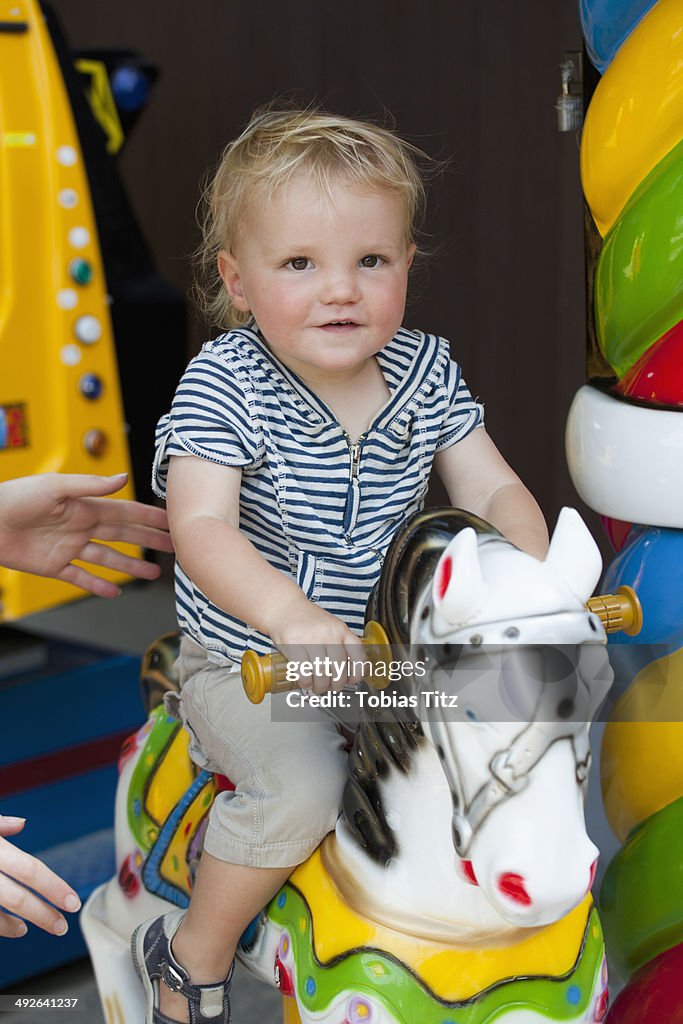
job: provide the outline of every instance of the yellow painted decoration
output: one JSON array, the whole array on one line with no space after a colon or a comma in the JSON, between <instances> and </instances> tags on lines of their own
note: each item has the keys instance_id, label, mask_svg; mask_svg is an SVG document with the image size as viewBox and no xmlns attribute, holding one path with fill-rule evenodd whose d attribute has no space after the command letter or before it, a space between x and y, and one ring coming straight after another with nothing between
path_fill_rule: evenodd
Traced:
<instances>
[{"instance_id":1,"label":"yellow painted decoration","mask_svg":"<svg viewBox=\"0 0 683 1024\"><path fill-rule=\"evenodd\" d=\"M111 474L130 470L115 348L98 237L80 144L59 66L38 0L15 0L7 17L28 24L26 33L0 33L0 259L2 274L0 307L0 420L4 409L21 410L22 432L17 444L0 446L0 480L50 471ZM83 596L68 584L0 569L0 618L12 619ZM76 320L93 316L102 330L95 344L81 344L73 333ZM76 256L87 260L93 269L93 280L84 287L75 287L69 275L69 264ZM84 373L96 374L104 384L101 397L92 402L81 395L77 382ZM82 439L92 430L101 430L108 440L102 456L87 454ZM121 583L129 577L103 569L102 575ZM128 554L140 554L132 545L116 545ZM120 497L134 497L130 483Z\"/></svg>"},{"instance_id":2,"label":"yellow painted decoration","mask_svg":"<svg viewBox=\"0 0 683 1024\"><path fill-rule=\"evenodd\" d=\"M115 993L111 996L105 996L103 1000L103 1006L106 1024L124 1024L125 1018L123 1010L118 994Z\"/></svg>"},{"instance_id":3,"label":"yellow painted decoration","mask_svg":"<svg viewBox=\"0 0 683 1024\"><path fill-rule=\"evenodd\" d=\"M292 997L288 997L282 996L283 1014L283 1024L301 1024L301 1018L297 1008L296 999Z\"/></svg>"},{"instance_id":4,"label":"yellow painted decoration","mask_svg":"<svg viewBox=\"0 0 683 1024\"><path fill-rule=\"evenodd\" d=\"M601 783L606 814L613 832L623 842L635 826L683 795L683 648L651 663L639 672L627 690L616 703L604 733L601 754Z\"/></svg>"},{"instance_id":5,"label":"yellow painted decoration","mask_svg":"<svg viewBox=\"0 0 683 1024\"><path fill-rule=\"evenodd\" d=\"M581 141L581 174L585 196L599 231L604 237L641 181L683 137L683 5L680 0L659 0L636 27L620 48L597 87L588 110Z\"/></svg>"},{"instance_id":6,"label":"yellow painted decoration","mask_svg":"<svg viewBox=\"0 0 683 1024\"><path fill-rule=\"evenodd\" d=\"M194 779L192 763L188 753L189 737L185 729L178 729L172 741L159 761L145 798L145 809L148 814L157 824L162 825L167 819ZM157 754L151 754L152 761L156 760Z\"/></svg>"},{"instance_id":7,"label":"yellow painted decoration","mask_svg":"<svg viewBox=\"0 0 683 1024\"><path fill-rule=\"evenodd\" d=\"M35 134L31 132L25 132L15 131L2 134L2 145L9 148L34 146L37 142Z\"/></svg>"},{"instance_id":8,"label":"yellow painted decoration","mask_svg":"<svg viewBox=\"0 0 683 1024\"><path fill-rule=\"evenodd\" d=\"M78 72L90 76L91 82L87 95L88 102L96 119L104 131L107 138L107 152L113 155L119 151L125 139L114 98L112 94L109 78L105 64L100 61L84 59L80 59L75 62L75 66Z\"/></svg>"},{"instance_id":9,"label":"yellow painted decoration","mask_svg":"<svg viewBox=\"0 0 683 1024\"><path fill-rule=\"evenodd\" d=\"M445 943L416 938L358 915L343 902L323 865L320 848L291 875L291 881L305 897L313 915L315 956L324 964L350 949L365 947L382 950L394 956L411 970L443 1001L466 1000L502 979L519 976L541 975L562 976L574 967L580 951L588 917L593 906L590 894L564 919L546 928L529 930L529 937L520 939L527 931L516 931L514 945L482 945L475 948L457 948Z\"/></svg>"},{"instance_id":10,"label":"yellow painted decoration","mask_svg":"<svg viewBox=\"0 0 683 1024\"><path fill-rule=\"evenodd\" d=\"M190 843L193 838L200 823L206 812L204 801L207 792L215 789L213 779L203 787L187 809L180 821L159 866L159 874L161 878L178 888L189 896L191 891L188 876L188 852Z\"/></svg>"}]
</instances>

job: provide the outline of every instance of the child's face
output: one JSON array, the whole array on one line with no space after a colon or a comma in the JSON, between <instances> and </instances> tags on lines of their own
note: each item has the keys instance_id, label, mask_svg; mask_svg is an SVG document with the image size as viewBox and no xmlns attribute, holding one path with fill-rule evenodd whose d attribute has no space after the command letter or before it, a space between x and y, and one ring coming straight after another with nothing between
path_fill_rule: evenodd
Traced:
<instances>
[{"instance_id":1,"label":"child's face","mask_svg":"<svg viewBox=\"0 0 683 1024\"><path fill-rule=\"evenodd\" d=\"M408 272L416 246L406 243L406 212L403 200L388 191L360 192L341 181L333 186L331 198L323 195L304 175L247 210L234 255L223 251L219 256L219 271L237 309L251 312L271 350L287 367L311 382L339 381L351 376L390 341L401 324L405 306Z\"/></svg>"}]
</instances>

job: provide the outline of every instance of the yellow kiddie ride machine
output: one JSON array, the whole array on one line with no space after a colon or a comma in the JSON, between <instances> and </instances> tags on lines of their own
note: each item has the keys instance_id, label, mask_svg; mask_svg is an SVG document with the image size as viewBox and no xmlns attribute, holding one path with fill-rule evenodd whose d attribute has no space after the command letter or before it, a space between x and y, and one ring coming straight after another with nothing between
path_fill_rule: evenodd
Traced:
<instances>
[{"instance_id":1,"label":"yellow kiddie ride machine","mask_svg":"<svg viewBox=\"0 0 683 1024\"><path fill-rule=\"evenodd\" d=\"M0 480L51 471L108 474L129 471L129 483L121 497L145 496L154 422L168 399L184 358L184 305L178 294L155 274L147 249L117 174L115 157L149 95L157 71L132 52L71 54L52 15L35 0L19 0L0 11L0 464ZM114 862L109 825L117 753L122 738L139 719L135 657L42 639L4 625L0 627L0 719L5 725L0 753L0 797L3 813L27 816L26 845L87 894ZM74 600L80 593L65 583L0 569L0 618L3 623ZM77 927L60 941L31 934L17 951L7 942L0 966L0 987L31 971L43 969L83 952ZM142 391L153 372L154 395ZM158 355L163 338L164 362Z\"/></svg>"}]
</instances>

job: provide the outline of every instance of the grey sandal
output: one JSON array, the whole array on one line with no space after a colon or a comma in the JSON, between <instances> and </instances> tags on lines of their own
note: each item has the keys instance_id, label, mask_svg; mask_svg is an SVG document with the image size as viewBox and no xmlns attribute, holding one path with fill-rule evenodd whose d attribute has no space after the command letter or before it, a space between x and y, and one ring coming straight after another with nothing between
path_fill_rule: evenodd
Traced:
<instances>
[{"instance_id":1,"label":"grey sandal","mask_svg":"<svg viewBox=\"0 0 683 1024\"><path fill-rule=\"evenodd\" d=\"M137 973L144 987L147 999L146 1024L178 1024L162 1014L159 1008L159 987L161 982L171 990L187 997L191 1024L230 1024L230 1008L229 993L231 985L234 963L231 967L225 980L211 985L195 985L191 983L187 972L175 959L171 950L171 942L184 916L184 911L176 910L159 917L148 920L135 929L131 942L132 959Z\"/></svg>"}]
</instances>

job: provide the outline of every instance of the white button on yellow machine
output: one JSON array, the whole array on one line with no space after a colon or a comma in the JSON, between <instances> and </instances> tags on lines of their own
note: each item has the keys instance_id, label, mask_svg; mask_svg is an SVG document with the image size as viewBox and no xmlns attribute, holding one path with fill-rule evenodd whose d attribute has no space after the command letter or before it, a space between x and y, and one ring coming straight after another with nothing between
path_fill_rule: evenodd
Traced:
<instances>
[{"instance_id":1,"label":"white button on yellow machine","mask_svg":"<svg viewBox=\"0 0 683 1024\"><path fill-rule=\"evenodd\" d=\"M95 343L100 339L102 332L102 326L99 320L95 317L91 315L85 315L78 318L74 325L74 332L78 340L83 344L90 345Z\"/></svg>"}]
</instances>

